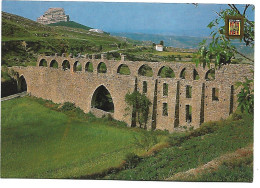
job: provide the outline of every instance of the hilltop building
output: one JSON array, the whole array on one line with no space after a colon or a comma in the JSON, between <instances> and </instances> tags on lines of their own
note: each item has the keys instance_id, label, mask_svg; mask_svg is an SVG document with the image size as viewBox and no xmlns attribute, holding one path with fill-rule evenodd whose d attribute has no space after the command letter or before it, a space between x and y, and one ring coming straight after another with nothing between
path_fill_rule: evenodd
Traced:
<instances>
[{"instance_id":1,"label":"hilltop building","mask_svg":"<svg viewBox=\"0 0 260 188\"><path fill-rule=\"evenodd\" d=\"M69 15L66 15L64 9L62 8L50 8L43 14L45 15L43 15L38 18L37 17L37 22L45 25L53 23L62 22L60 21L68 22L69 20Z\"/></svg>"},{"instance_id":2,"label":"hilltop building","mask_svg":"<svg viewBox=\"0 0 260 188\"><path fill-rule=\"evenodd\" d=\"M158 44L157 43L155 47L156 51L163 51L163 45Z\"/></svg>"}]
</instances>

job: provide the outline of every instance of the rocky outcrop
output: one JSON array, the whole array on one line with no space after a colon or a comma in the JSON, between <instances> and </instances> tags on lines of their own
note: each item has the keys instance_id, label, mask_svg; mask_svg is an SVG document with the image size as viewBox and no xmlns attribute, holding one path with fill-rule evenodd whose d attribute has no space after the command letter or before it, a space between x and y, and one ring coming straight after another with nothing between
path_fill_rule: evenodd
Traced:
<instances>
[{"instance_id":1,"label":"rocky outcrop","mask_svg":"<svg viewBox=\"0 0 260 188\"><path fill-rule=\"evenodd\" d=\"M69 15L66 15L64 9L62 8L50 8L43 14L45 15L43 15L38 18L37 17L37 22L43 24L47 25L48 24L55 23L59 22L64 21L66 22L69 21Z\"/></svg>"}]
</instances>

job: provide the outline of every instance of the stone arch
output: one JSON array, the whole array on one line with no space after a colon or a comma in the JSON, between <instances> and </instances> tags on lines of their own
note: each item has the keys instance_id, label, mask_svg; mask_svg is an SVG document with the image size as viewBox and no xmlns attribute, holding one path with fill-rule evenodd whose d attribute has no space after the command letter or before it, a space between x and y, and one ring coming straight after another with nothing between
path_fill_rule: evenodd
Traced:
<instances>
[{"instance_id":1,"label":"stone arch","mask_svg":"<svg viewBox=\"0 0 260 188\"><path fill-rule=\"evenodd\" d=\"M85 65L85 72L93 72L93 63L89 62L88 61Z\"/></svg>"},{"instance_id":2,"label":"stone arch","mask_svg":"<svg viewBox=\"0 0 260 188\"><path fill-rule=\"evenodd\" d=\"M173 69L167 66L163 66L163 68L162 66L158 72L158 76L162 77L163 78L174 78L175 76L175 74L173 70L171 70Z\"/></svg>"},{"instance_id":3,"label":"stone arch","mask_svg":"<svg viewBox=\"0 0 260 188\"><path fill-rule=\"evenodd\" d=\"M27 83L23 75L21 75L18 80L18 92L22 92L27 91Z\"/></svg>"},{"instance_id":4,"label":"stone arch","mask_svg":"<svg viewBox=\"0 0 260 188\"><path fill-rule=\"evenodd\" d=\"M131 73L130 69L129 68L126 64L122 64L118 67L117 72L118 73L124 75L130 75Z\"/></svg>"},{"instance_id":5,"label":"stone arch","mask_svg":"<svg viewBox=\"0 0 260 188\"><path fill-rule=\"evenodd\" d=\"M199 80L200 79L199 74L196 69L193 69L193 80Z\"/></svg>"},{"instance_id":6,"label":"stone arch","mask_svg":"<svg viewBox=\"0 0 260 188\"><path fill-rule=\"evenodd\" d=\"M114 107L114 103L111 95L107 88L103 85L102 85L98 87L97 87L92 96L91 103L91 108L95 108L108 112L112 112L112 114L115 110Z\"/></svg>"},{"instance_id":7,"label":"stone arch","mask_svg":"<svg viewBox=\"0 0 260 188\"><path fill-rule=\"evenodd\" d=\"M58 68L58 62L56 60L52 60L50 63L50 67L54 68Z\"/></svg>"},{"instance_id":8,"label":"stone arch","mask_svg":"<svg viewBox=\"0 0 260 188\"><path fill-rule=\"evenodd\" d=\"M100 62L97 67L97 72L100 73L107 73L107 67L105 63L104 62Z\"/></svg>"},{"instance_id":9,"label":"stone arch","mask_svg":"<svg viewBox=\"0 0 260 188\"><path fill-rule=\"evenodd\" d=\"M143 64L138 70L138 75L143 76L152 77L153 76L153 72L152 68L148 65L147 64Z\"/></svg>"},{"instance_id":10,"label":"stone arch","mask_svg":"<svg viewBox=\"0 0 260 188\"><path fill-rule=\"evenodd\" d=\"M215 80L215 69L211 69L207 71L205 77L206 81L210 81Z\"/></svg>"},{"instance_id":11,"label":"stone arch","mask_svg":"<svg viewBox=\"0 0 260 188\"><path fill-rule=\"evenodd\" d=\"M180 74L180 78L182 79L186 79L186 68L183 68Z\"/></svg>"},{"instance_id":12,"label":"stone arch","mask_svg":"<svg viewBox=\"0 0 260 188\"><path fill-rule=\"evenodd\" d=\"M80 62L78 61L76 61L73 65L73 72L78 72L82 71L82 66Z\"/></svg>"},{"instance_id":13,"label":"stone arch","mask_svg":"<svg viewBox=\"0 0 260 188\"><path fill-rule=\"evenodd\" d=\"M62 68L65 72L65 70L69 70L70 68L70 64L68 60L64 60L62 64Z\"/></svg>"},{"instance_id":14,"label":"stone arch","mask_svg":"<svg viewBox=\"0 0 260 188\"><path fill-rule=\"evenodd\" d=\"M47 63L46 59L41 59L39 65L40 66L47 67Z\"/></svg>"}]
</instances>

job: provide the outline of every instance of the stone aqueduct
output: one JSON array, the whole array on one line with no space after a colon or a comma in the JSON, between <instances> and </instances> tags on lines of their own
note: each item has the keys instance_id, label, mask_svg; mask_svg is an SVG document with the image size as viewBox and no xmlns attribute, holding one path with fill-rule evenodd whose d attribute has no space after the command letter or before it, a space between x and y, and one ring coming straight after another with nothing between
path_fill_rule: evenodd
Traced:
<instances>
[{"instance_id":1,"label":"stone aqueduct","mask_svg":"<svg viewBox=\"0 0 260 188\"><path fill-rule=\"evenodd\" d=\"M95 56L67 57L54 55L56 56L38 56L37 66L23 67L14 67L12 68L20 74L20 81L23 77L27 84L27 90L31 95L45 99L51 100L56 103L72 102L86 112L92 112L98 116L100 116L106 112L92 107L91 103L94 93L100 86L104 86L110 93L114 104L114 113L112 113L114 119L126 122L131 127L132 116L129 112L128 115L125 110L127 106L125 99L126 94L133 91L137 88L138 91L143 92L144 83L147 88L146 95L152 103L147 127L164 130L172 132L180 127L184 126L188 127L193 126L197 128L204 122L218 120L227 118L237 107L236 96L238 92L234 86L237 81L244 81L244 77L252 78L253 65L225 65L215 71L215 78L209 80L208 75L211 69L207 67L197 66L192 63L166 62L126 61L122 54L121 60L107 60L105 55L101 55L101 59L96 59ZM174 72L175 78L162 78L158 74L163 67L170 67ZM138 71L143 65L147 65L152 68L153 76L149 77L139 75ZM122 75L118 73L118 69L123 64L129 67L130 75ZM105 63L107 69L106 73L99 73L98 70L101 62ZM80 63L82 67L82 71L76 71L76 63ZM93 72L88 72L87 68L91 62L93 66ZM167 96L163 92L163 88L166 83L168 87ZM65 70L63 66L65 62L69 63L70 69ZM42 66L43 59L47 61L47 67ZM53 62L58 63L58 68L53 68ZM195 79L195 73L199 76ZM185 71L185 75L181 74Z\"/></svg>"}]
</instances>

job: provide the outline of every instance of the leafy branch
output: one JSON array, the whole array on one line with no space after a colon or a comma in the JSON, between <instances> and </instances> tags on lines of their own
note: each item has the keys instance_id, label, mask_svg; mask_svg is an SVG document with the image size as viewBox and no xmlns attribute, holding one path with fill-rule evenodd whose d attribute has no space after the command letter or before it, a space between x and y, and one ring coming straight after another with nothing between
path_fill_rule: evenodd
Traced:
<instances>
[{"instance_id":1,"label":"leafy branch","mask_svg":"<svg viewBox=\"0 0 260 188\"><path fill-rule=\"evenodd\" d=\"M224 25L220 26L225 20L226 16L243 16L245 21L244 28L244 35L243 40L247 46L254 47L254 22L247 19L245 15L248 8L254 5L246 5L242 15L238 9L234 4L229 4L230 9L221 10L215 13L219 16L217 18L209 23L207 27L213 30L210 34L212 38L211 42L206 46L206 40L202 41L199 45L200 47L198 51L194 56L193 59L197 65L200 63L202 63L204 67L207 65L209 66L213 59L215 59L215 67L219 67L222 65L231 63L231 59L233 59L235 54L238 54L248 60L254 63L254 60L248 57L244 54L238 51L235 46L231 44L231 41L225 37L226 30Z\"/></svg>"}]
</instances>

